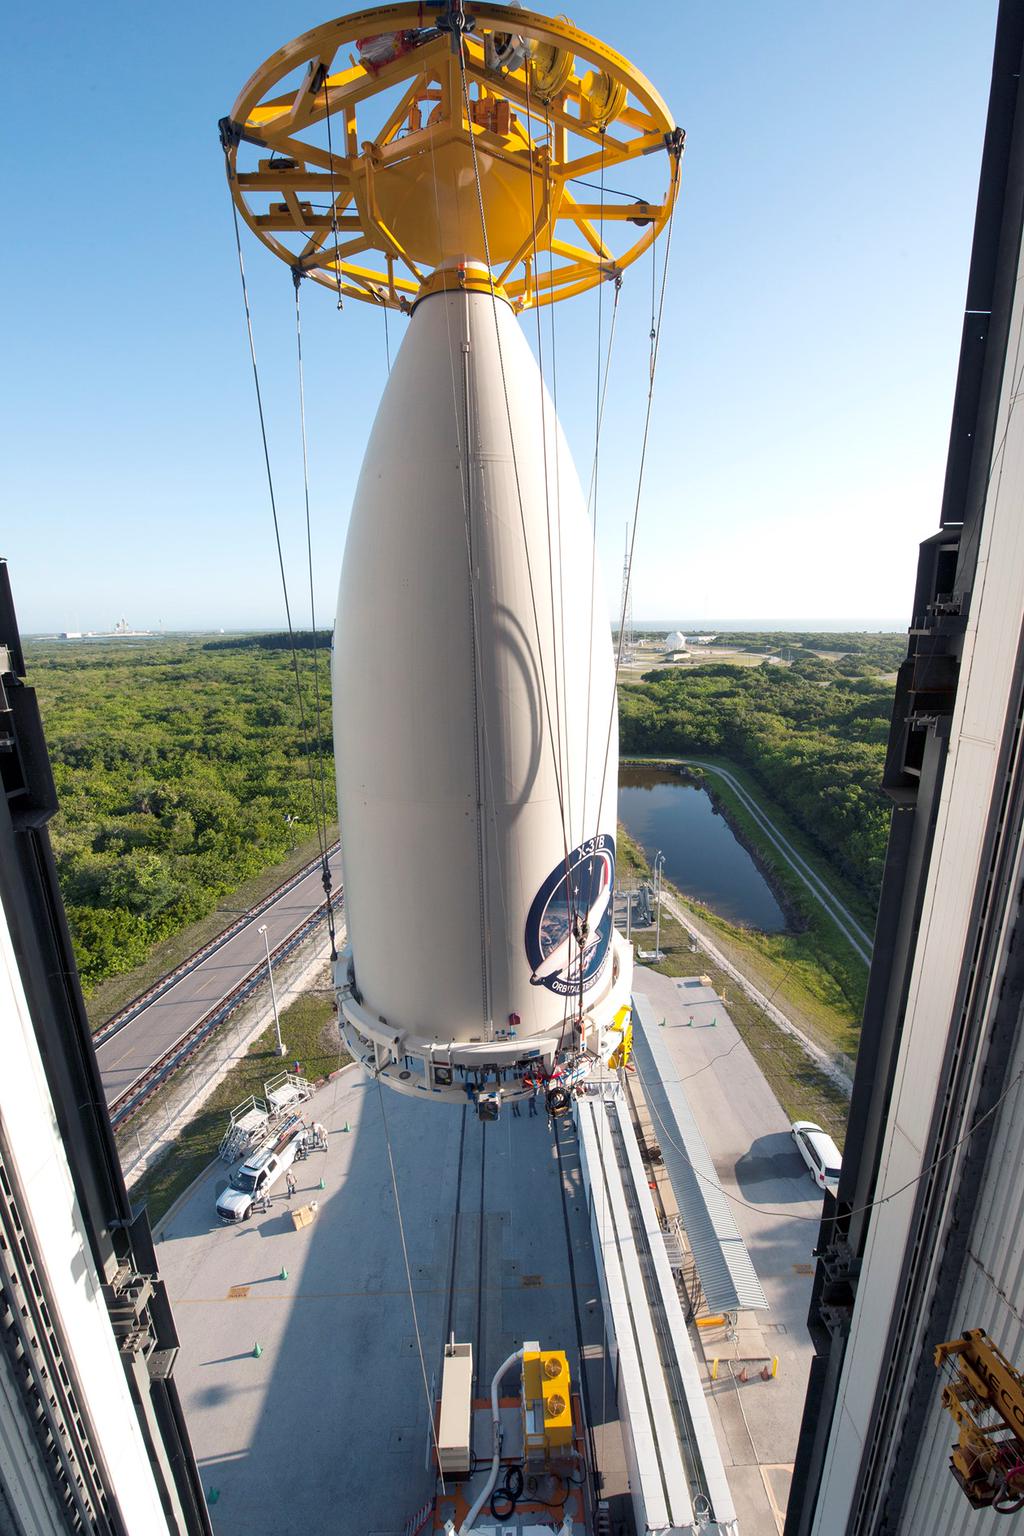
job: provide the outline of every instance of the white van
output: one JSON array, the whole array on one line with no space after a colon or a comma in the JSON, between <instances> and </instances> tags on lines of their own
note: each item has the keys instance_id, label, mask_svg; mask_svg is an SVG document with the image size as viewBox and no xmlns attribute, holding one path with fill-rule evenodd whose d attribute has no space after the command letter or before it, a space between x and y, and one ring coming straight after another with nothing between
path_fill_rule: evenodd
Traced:
<instances>
[{"instance_id":1,"label":"white van","mask_svg":"<svg viewBox=\"0 0 1024 1536\"><path fill-rule=\"evenodd\" d=\"M295 1160L306 1127L298 1115L289 1117L233 1174L229 1186L217 1197L216 1210L222 1221L231 1223L248 1219L258 1201L265 1197Z\"/></svg>"},{"instance_id":2,"label":"white van","mask_svg":"<svg viewBox=\"0 0 1024 1536\"><path fill-rule=\"evenodd\" d=\"M841 1155L834 1141L821 1127L814 1123L797 1121L792 1124L793 1137L813 1180L819 1188L834 1190L838 1183L842 1162Z\"/></svg>"}]
</instances>

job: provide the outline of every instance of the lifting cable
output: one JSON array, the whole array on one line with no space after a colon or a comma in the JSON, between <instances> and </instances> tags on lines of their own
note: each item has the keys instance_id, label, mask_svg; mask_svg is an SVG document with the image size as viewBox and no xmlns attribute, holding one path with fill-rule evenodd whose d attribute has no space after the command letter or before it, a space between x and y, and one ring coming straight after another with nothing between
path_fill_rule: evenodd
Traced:
<instances>
[{"instance_id":1,"label":"lifting cable","mask_svg":"<svg viewBox=\"0 0 1024 1536\"><path fill-rule=\"evenodd\" d=\"M438 1442L433 1401L426 1373L425 1360L416 1304L393 1154L383 1090L378 1073L376 1079L393 1193L395 1204L409 1299L412 1315L428 1417L438 1470L442 1496L447 1495Z\"/></svg>"},{"instance_id":2,"label":"lifting cable","mask_svg":"<svg viewBox=\"0 0 1024 1536\"><path fill-rule=\"evenodd\" d=\"M592 549L588 636L589 640L586 725L584 755L583 808L581 834L586 839L586 806L590 775L591 715L593 676L593 631L596 594L597 532L599 501L599 454L622 281L622 272L615 272L615 292L603 376L601 368L602 318L602 287L598 292L595 423L594 450L586 502L588 514L592 505ZM606 130L601 132L599 247L604 250L605 166ZM609 732L595 817L596 835L600 835L600 829L610 736ZM580 973L579 1011L581 1020L584 1012L584 980L582 963ZM612 682L612 711L615 707L617 669Z\"/></svg>"},{"instance_id":3,"label":"lifting cable","mask_svg":"<svg viewBox=\"0 0 1024 1536\"><path fill-rule=\"evenodd\" d=\"M548 564L552 655L555 665L553 682L555 709L556 743L556 771L559 781L565 788L568 823L567 841L572 842L571 808L562 757L562 714L559 685L558 650L555 626L554 575L552 562L551 497L548 451L548 415L545 398L544 355L540 305L535 301L540 417L546 523L548 532ZM528 66L525 72L526 88L525 108L530 169L530 212L532 231L532 278L536 299L539 300L538 272L537 219L533 130L530 83L530 70ZM556 514L560 516L560 489L556 472L555 494ZM553 424L557 451L557 415ZM549 208L548 229L551 222Z\"/></svg>"},{"instance_id":4,"label":"lifting cable","mask_svg":"<svg viewBox=\"0 0 1024 1536\"><path fill-rule=\"evenodd\" d=\"M543 659L543 647L533 571L526 525L523 497L497 307L497 299L491 262L475 135L473 131L463 37L460 31L456 37L465 116L469 127L476 196L484 250L484 259L488 272L493 319L516 491L531 600L531 607L539 660ZM571 898L570 861L563 786L558 771L547 679L541 665L540 678L562 827L567 900Z\"/></svg>"},{"instance_id":5,"label":"lifting cable","mask_svg":"<svg viewBox=\"0 0 1024 1536\"><path fill-rule=\"evenodd\" d=\"M577 912L573 894L569 861L570 848L574 844L570 787L562 753L563 711L559 683L560 670L564 673L564 621L561 567L559 563L559 617L562 636L562 664L560 669L556 621L547 418L545 391L543 338L539 297L539 269L533 128L530 81L531 71L528 64L525 71L526 91L525 110L530 167L530 201L532 236L532 278L534 286L538 365L538 380L546 526L547 530L549 590L555 716L554 766L559 789L566 871L566 900L570 939L566 972L571 973L573 939L577 942L579 964L582 973L582 950L578 942ZM561 557L561 515L557 411L555 407L553 425L555 453L555 494L556 516L559 533L559 562ZM551 284L552 232L550 193L548 189L549 204L547 219L549 262L549 288ZM568 1008L563 1010L563 1022L558 1049L562 1048ZM565 712L566 754L568 750L568 706L566 701ZM538 660L543 670L542 650ZM551 301L552 327L554 305Z\"/></svg>"},{"instance_id":6,"label":"lifting cable","mask_svg":"<svg viewBox=\"0 0 1024 1536\"><path fill-rule=\"evenodd\" d=\"M337 219L338 206L335 182L335 166L332 141L331 112L329 101L328 70L326 65L322 65L328 152L330 177L331 209L332 228L335 252L335 268L337 287L337 310L343 310L342 283L339 238L339 229Z\"/></svg>"},{"instance_id":7,"label":"lifting cable","mask_svg":"<svg viewBox=\"0 0 1024 1536\"><path fill-rule=\"evenodd\" d=\"M586 809L590 762L590 733L593 675L593 639L597 554L597 535L599 500L599 454L603 406L601 368L602 353L603 283L599 281L597 295L596 391L594 426L594 448L587 502L587 511L591 518L592 543L588 624L587 634L588 646L587 701L585 737L582 829L585 835L587 823ZM598 242L600 249L604 249L604 233L606 128L602 126L600 142L600 192ZM581 966L580 991L580 1008L582 1014L583 1000L583 983ZM599 824L601 816L601 806L599 802L596 813Z\"/></svg>"},{"instance_id":8,"label":"lifting cable","mask_svg":"<svg viewBox=\"0 0 1024 1536\"><path fill-rule=\"evenodd\" d=\"M319 803L304 700L281 541L277 502L270 459L265 417L255 346L236 201L231 194L232 215L251 363L255 389L262 445L289 638L289 648L297 698L302 739L327 898L327 913L332 945L332 958L336 957L332 903L330 897L330 872L327 854L326 827L321 826ZM322 757L322 739L316 746ZM229 165L229 196L231 174Z\"/></svg>"},{"instance_id":9,"label":"lifting cable","mask_svg":"<svg viewBox=\"0 0 1024 1536\"><path fill-rule=\"evenodd\" d=\"M303 273L297 267L293 271L295 303L298 391L301 437L305 518L313 668L317 751L321 822L318 822L323 884L327 906L327 917L332 961L337 960L337 943L332 898L332 876L327 852L328 842L327 833L328 823L325 754L323 748L323 726L319 663L318 633L316 624L312 550L307 437L305 407L304 374L301 333L300 291Z\"/></svg>"},{"instance_id":10,"label":"lifting cable","mask_svg":"<svg viewBox=\"0 0 1024 1536\"><path fill-rule=\"evenodd\" d=\"M652 303L652 315L648 389L635 496L626 564L626 568L615 658L614 684L607 728L601 786L597 814L599 819L606 786L608 755L616 713L617 681L622 658L626 617L646 463L669 268L676 203L675 195L681 170L682 135L668 143L668 153L673 156L672 201L667 224L665 251L660 288L656 310Z\"/></svg>"},{"instance_id":11,"label":"lifting cable","mask_svg":"<svg viewBox=\"0 0 1024 1536\"><path fill-rule=\"evenodd\" d=\"M556 527L557 547L555 558L558 570L560 661L561 673L565 676L565 623L566 611L562 549L560 439L558 405L558 389L556 305L553 297L549 299L552 402L555 425ZM554 287L553 219L547 221L548 285L552 295ZM570 995L566 993L562 1024L557 1050L561 1053L572 1010ZM550 153L554 135L549 100L545 100L545 126L546 142ZM567 780L566 793L570 836L575 844L572 816L571 782ZM570 884L567 879L567 907L574 930L575 912ZM584 817L581 812L580 843L584 838ZM566 703L566 731L568 740L568 707ZM582 952L578 961L582 968ZM584 798L586 778L585 769Z\"/></svg>"},{"instance_id":12,"label":"lifting cable","mask_svg":"<svg viewBox=\"0 0 1024 1536\"><path fill-rule=\"evenodd\" d=\"M564 573L562 559L561 478L556 324L556 303L549 297L552 406L555 428L556 521L557 545L555 560L558 571L559 633L560 648L555 662L565 676L565 606ZM551 296L554 288L553 220L549 215L547 222L548 285ZM562 1051L566 1032L572 1011L570 996L566 994L556 1055ZM549 157L552 149L553 131L549 98L544 103L545 134ZM572 813L571 782L566 780L566 803L570 838L575 842ZM567 908L571 922L573 917L572 894L567 880ZM566 742L568 746L568 708L566 703ZM549 568L551 557L551 545L549 528ZM569 953L571 966L571 944Z\"/></svg>"},{"instance_id":13,"label":"lifting cable","mask_svg":"<svg viewBox=\"0 0 1024 1536\"><path fill-rule=\"evenodd\" d=\"M582 824L584 836L586 832L586 811L590 771L590 733L593 677L594 625L599 497L599 455L604 404L601 373L603 305L603 282L599 282L597 295L596 382L594 449L587 505L591 518L592 545L587 639L588 659ZM605 164L607 128L601 127L600 196L598 230L599 261L604 248ZM582 1027L585 1000L584 949L581 941L579 973L579 1015ZM607 1192L602 1202L600 1235L602 1256L606 1250L609 1198ZM602 1093L602 1112L600 1116L599 1151L602 1167L605 1167L605 1142L608 1117L604 1110ZM608 1372L606 1368L602 1373L602 1422L607 1424L607 1400ZM600 833L604 777L596 811L597 829ZM620 287L617 283L614 308L617 312ZM615 699L615 679L613 675L611 696ZM610 367L611 349L609 344L608 363ZM603 1078L604 1060L600 1064ZM607 386L607 371L603 382Z\"/></svg>"},{"instance_id":14,"label":"lifting cable","mask_svg":"<svg viewBox=\"0 0 1024 1536\"><path fill-rule=\"evenodd\" d=\"M552 406L555 428L556 525L557 539L556 563L559 575L560 663L563 676L565 671L565 608L562 560L561 481L557 356L555 319L557 307L553 299L554 277L553 242L554 221L549 215L547 223L548 272L550 331L551 381ZM550 165L553 135L549 100L545 100L545 133ZM573 833L571 786L567 780L566 789L567 812L570 838Z\"/></svg>"}]
</instances>

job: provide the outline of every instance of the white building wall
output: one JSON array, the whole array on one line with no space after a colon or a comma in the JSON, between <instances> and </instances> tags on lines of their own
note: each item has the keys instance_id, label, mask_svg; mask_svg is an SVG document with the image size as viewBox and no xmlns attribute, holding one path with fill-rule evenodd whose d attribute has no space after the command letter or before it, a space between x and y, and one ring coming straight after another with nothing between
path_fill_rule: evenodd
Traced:
<instances>
[{"instance_id":1,"label":"white building wall","mask_svg":"<svg viewBox=\"0 0 1024 1536\"><path fill-rule=\"evenodd\" d=\"M0 908L0 1022L3 1040L3 1070L0 1074L0 1116L13 1167L22 1190L31 1191L31 1209L20 1213L38 1260L47 1307L63 1337L76 1394L94 1434L94 1450L128 1536L160 1536L168 1525L111 1325L98 1274L84 1234L84 1225L46 1080L9 930ZM26 1469L24 1488L37 1497ZM31 1530L47 1532L43 1517Z\"/></svg>"},{"instance_id":2,"label":"white building wall","mask_svg":"<svg viewBox=\"0 0 1024 1536\"><path fill-rule=\"evenodd\" d=\"M1024 1360L1024 1084L1017 1084L998 1111L987 1172L979 1198L964 1271L949 1331L950 1339L969 1328L981 1327L1018 1368ZM901 1536L959 1536L968 1529L971 1536L993 1536L1007 1531L1008 1519L989 1510L974 1512L946 1467L956 1433L952 1419L940 1402L940 1380L936 1371L936 1388L907 1498ZM1024 1029L1007 1073L1010 1081L1024 1072Z\"/></svg>"},{"instance_id":3,"label":"white building wall","mask_svg":"<svg viewBox=\"0 0 1024 1536\"><path fill-rule=\"evenodd\" d=\"M1019 270L994 454L949 749L950 754L937 819L932 867L926 892L888 1128L882 1150L876 1199L888 1201L873 1213L814 1527L815 1536L833 1536L844 1529L851 1508L862 1450L872 1431L871 1410L880 1376L889 1366L884 1349L912 1217L914 1189L899 1190L922 1174L946 1037L969 928L975 872L979 868L1024 608L1024 423L1014 393L1023 339L1021 274ZM929 1515L916 1516L913 1497L907 1501L906 1531L938 1536L945 1531L988 1531L990 1516L975 1516L945 1468L949 1450L936 1421L916 1475L919 1491L927 1487ZM1018 1230L1024 1213L1024 1184L1020 1168L992 1156L990 1176L1001 1185L990 1196ZM1024 1306L1019 1259L1005 1256L1017 1279L1010 1300L1018 1318ZM992 1315L992 1332L1009 1352L1021 1343ZM970 1324L990 1327L987 1314L970 1316ZM1002 1188L1003 1173L1013 1189Z\"/></svg>"}]
</instances>

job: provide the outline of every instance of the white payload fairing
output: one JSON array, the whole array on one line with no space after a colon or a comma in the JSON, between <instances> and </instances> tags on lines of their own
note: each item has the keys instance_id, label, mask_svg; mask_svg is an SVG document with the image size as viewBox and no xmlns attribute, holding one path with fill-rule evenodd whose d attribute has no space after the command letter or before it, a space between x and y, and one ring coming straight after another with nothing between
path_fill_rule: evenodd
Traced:
<instances>
[{"instance_id":1,"label":"white payload fairing","mask_svg":"<svg viewBox=\"0 0 1024 1536\"><path fill-rule=\"evenodd\" d=\"M598 1062L621 1064L628 1053L632 951L614 926L617 754L614 658L593 537L576 469L517 314L620 277L666 226L677 194L682 136L654 88L620 55L565 21L496 3L384 6L325 24L282 48L252 77L221 129L235 204L250 226L293 270L342 294L402 310L410 322L377 414L355 495L341 581L333 653L334 739L349 945L335 969L342 1033L354 1057L379 1080L414 1095L476 1103L482 1116L495 1115L502 1099L545 1089L552 1110L568 1107L568 1090ZM662 201L605 199L604 174L615 166L617 179L659 153L671 171ZM238 161L242 145L270 154L245 171ZM601 203L577 200L589 177L598 177Z\"/></svg>"},{"instance_id":2,"label":"white payload fairing","mask_svg":"<svg viewBox=\"0 0 1024 1536\"><path fill-rule=\"evenodd\" d=\"M350 955L341 1004L349 1042L358 1057L388 1055L383 1074L415 1091L460 1093L497 1082L509 1093L539 1057L545 1079L579 1026L594 1047L630 1000L631 952L613 926L618 741L611 632L586 509L573 461L528 345L508 303L483 291L442 289L418 301L378 412L356 491L341 580L334 644L334 734Z\"/></svg>"}]
</instances>

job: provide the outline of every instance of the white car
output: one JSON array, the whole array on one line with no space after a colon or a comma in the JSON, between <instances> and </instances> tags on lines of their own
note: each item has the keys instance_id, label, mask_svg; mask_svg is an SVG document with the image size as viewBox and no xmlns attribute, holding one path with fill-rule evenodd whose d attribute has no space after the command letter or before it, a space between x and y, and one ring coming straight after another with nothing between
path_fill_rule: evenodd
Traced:
<instances>
[{"instance_id":1,"label":"white car","mask_svg":"<svg viewBox=\"0 0 1024 1536\"><path fill-rule=\"evenodd\" d=\"M842 1161L840 1152L832 1138L819 1126L812 1122L797 1121L792 1124L792 1135L814 1181L818 1188L835 1190L838 1183Z\"/></svg>"}]
</instances>

